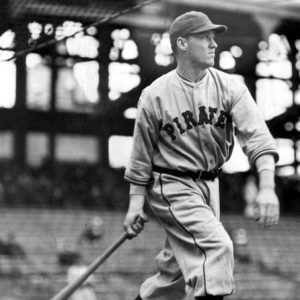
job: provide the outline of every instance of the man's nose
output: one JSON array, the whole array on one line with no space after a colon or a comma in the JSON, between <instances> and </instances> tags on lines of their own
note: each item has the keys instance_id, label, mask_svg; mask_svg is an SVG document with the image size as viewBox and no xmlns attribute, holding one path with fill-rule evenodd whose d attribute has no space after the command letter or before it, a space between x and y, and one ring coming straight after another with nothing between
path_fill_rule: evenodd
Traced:
<instances>
[{"instance_id":1,"label":"man's nose","mask_svg":"<svg viewBox=\"0 0 300 300\"><path fill-rule=\"evenodd\" d=\"M210 43L210 47L213 48L217 48L218 45L214 39L211 39Z\"/></svg>"}]
</instances>

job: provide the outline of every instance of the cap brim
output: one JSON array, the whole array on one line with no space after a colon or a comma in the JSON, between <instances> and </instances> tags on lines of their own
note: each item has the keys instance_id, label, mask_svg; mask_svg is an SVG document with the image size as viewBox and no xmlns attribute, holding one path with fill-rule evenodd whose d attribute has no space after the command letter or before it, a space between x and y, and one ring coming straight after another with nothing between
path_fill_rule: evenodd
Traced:
<instances>
[{"instance_id":1,"label":"cap brim","mask_svg":"<svg viewBox=\"0 0 300 300\"><path fill-rule=\"evenodd\" d=\"M210 24L206 26L201 28L202 29L197 30L197 29L191 32L190 34L199 33L203 33L209 31L213 31L218 34L223 33L227 31L227 26L224 25Z\"/></svg>"}]
</instances>

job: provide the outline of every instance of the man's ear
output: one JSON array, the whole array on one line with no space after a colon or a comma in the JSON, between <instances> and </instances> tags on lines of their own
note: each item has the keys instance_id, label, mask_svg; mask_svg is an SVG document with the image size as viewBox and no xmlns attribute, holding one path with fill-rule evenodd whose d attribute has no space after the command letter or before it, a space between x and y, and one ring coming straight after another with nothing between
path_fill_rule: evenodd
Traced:
<instances>
[{"instance_id":1,"label":"man's ear","mask_svg":"<svg viewBox=\"0 0 300 300\"><path fill-rule=\"evenodd\" d=\"M177 46L180 50L185 51L186 51L187 47L188 47L187 40L185 38L181 37L180 36L177 40Z\"/></svg>"}]
</instances>

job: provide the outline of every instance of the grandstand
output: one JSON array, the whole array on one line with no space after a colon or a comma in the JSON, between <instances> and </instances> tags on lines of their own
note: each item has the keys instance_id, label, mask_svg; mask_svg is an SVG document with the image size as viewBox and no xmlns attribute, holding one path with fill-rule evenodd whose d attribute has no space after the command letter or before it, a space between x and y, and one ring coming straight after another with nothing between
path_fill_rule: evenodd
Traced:
<instances>
[{"instance_id":1,"label":"grandstand","mask_svg":"<svg viewBox=\"0 0 300 300\"><path fill-rule=\"evenodd\" d=\"M1 299L48 299L66 284L67 267L59 264L57 255L58 251L58 246L62 241L75 250L82 254L84 263L89 264L120 236L122 229L123 213L101 212L87 210L35 209L20 209L3 209L0 213L0 226L8 232L14 232L19 243L23 246L26 253L26 258L20 259L16 269L9 268L10 258L1 256L0 274L1 278L0 289ZM250 220L246 220L241 216L225 214L221 220L230 233L235 228L243 228L247 231L248 239L247 245L241 246L236 246L235 274L236 278L236 293L228 298L246 300L264 299L271 300L279 299L294 300L300 299L299 295L300 281L300 263L298 251L300 244L300 238L298 232L300 220L294 217L284 217L276 228L261 230L258 224ZM152 219L141 235L132 241L128 241L96 271L94 285L99 299L110 300L132 300L142 280L155 272L153 261L156 255L162 247L164 234L160 226ZM103 219L104 235L98 245L82 244L78 246L77 241L83 229L94 216L99 216ZM246 247L242 251L239 247Z\"/></svg>"}]
</instances>

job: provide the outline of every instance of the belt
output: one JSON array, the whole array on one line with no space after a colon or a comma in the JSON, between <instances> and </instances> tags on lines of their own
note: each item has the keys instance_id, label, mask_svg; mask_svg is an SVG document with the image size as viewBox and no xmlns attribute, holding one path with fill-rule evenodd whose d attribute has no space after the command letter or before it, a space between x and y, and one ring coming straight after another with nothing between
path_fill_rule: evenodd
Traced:
<instances>
[{"instance_id":1,"label":"belt","mask_svg":"<svg viewBox=\"0 0 300 300\"><path fill-rule=\"evenodd\" d=\"M173 170L154 165L153 166L153 171L160 173L164 173L175 176L182 177L189 177L193 179L194 180L198 179L214 181L215 179L216 178L221 174L222 170L221 168L216 169L211 171L195 171L197 172L189 171L185 171Z\"/></svg>"}]
</instances>

